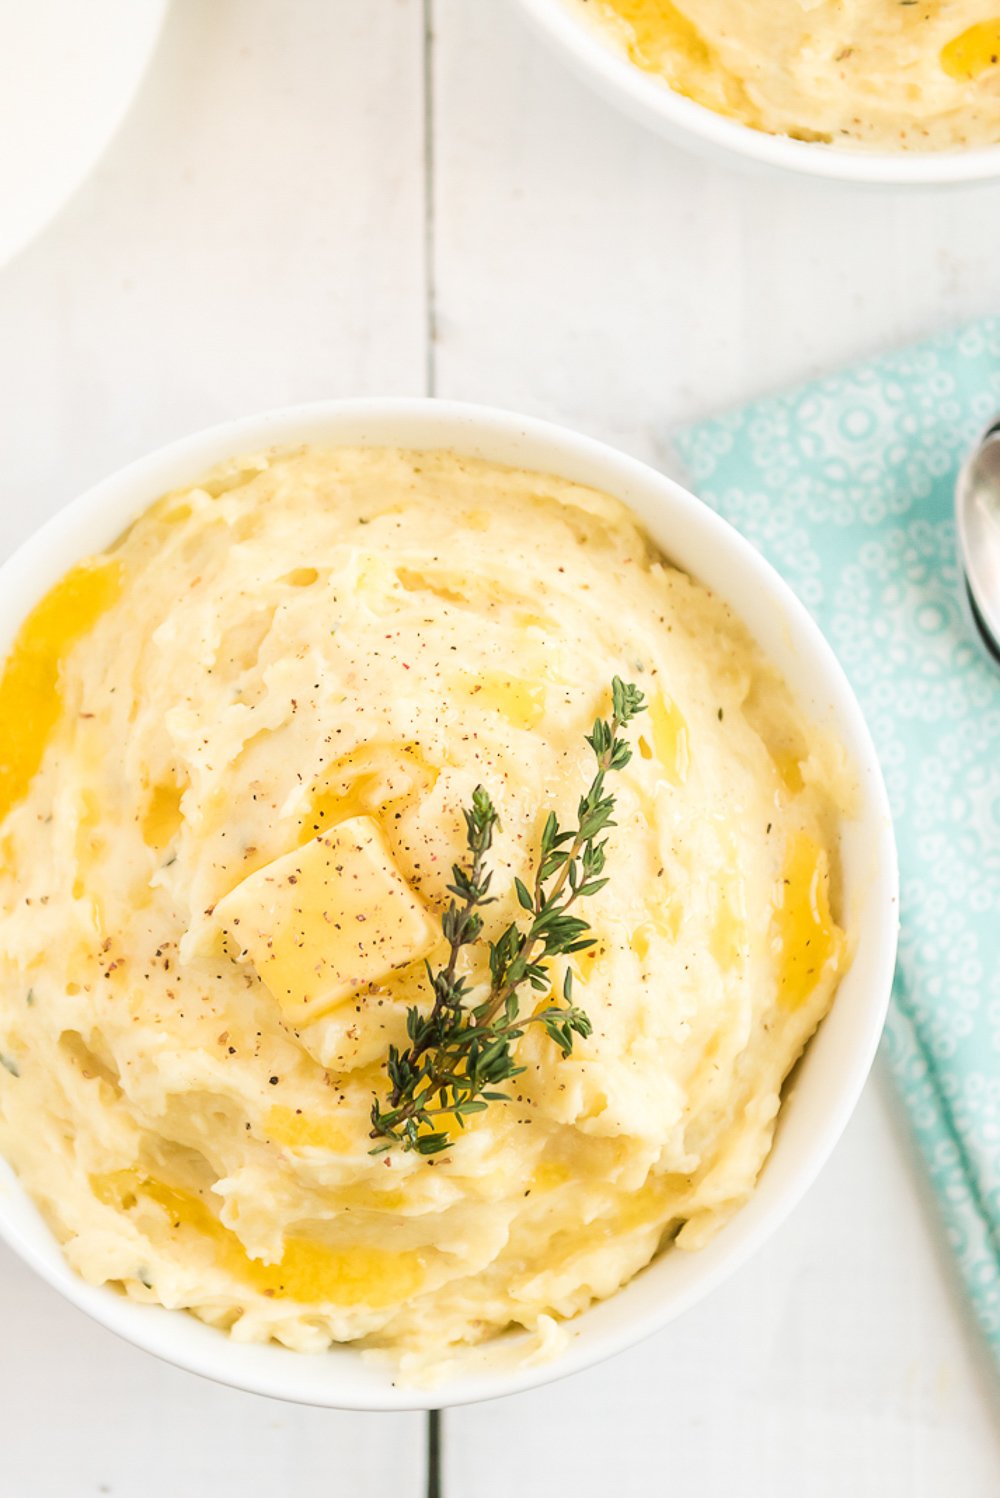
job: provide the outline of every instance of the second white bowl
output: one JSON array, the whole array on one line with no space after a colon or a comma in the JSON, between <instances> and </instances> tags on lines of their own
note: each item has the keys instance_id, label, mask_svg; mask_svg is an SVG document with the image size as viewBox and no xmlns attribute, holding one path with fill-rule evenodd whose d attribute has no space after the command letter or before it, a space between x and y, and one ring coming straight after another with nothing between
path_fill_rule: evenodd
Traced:
<instances>
[{"instance_id":1,"label":"second white bowl","mask_svg":"<svg viewBox=\"0 0 1000 1498\"><path fill-rule=\"evenodd\" d=\"M673 142L714 157L841 182L885 186L951 185L1000 180L1000 146L941 152L880 152L836 147L767 134L723 116L675 92L665 82L639 68L600 36L598 29L581 23L564 0L517 0L529 20L579 76L618 107Z\"/></svg>"}]
</instances>

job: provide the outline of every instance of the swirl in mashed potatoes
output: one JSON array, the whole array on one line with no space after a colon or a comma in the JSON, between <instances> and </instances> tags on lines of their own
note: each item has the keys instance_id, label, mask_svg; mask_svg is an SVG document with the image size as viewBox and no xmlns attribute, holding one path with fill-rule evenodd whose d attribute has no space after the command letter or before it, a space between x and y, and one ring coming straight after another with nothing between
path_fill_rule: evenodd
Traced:
<instances>
[{"instance_id":1,"label":"swirl in mashed potatoes","mask_svg":"<svg viewBox=\"0 0 1000 1498\"><path fill-rule=\"evenodd\" d=\"M188 1310L239 1338L310 1350L356 1338L418 1361L519 1325L540 1332L622 1286L666 1244L696 1250L747 1200L770 1147L784 1079L831 1003L847 954L838 922L838 822L845 795L841 752L817 733L729 609L660 557L620 503L590 489L441 452L308 448L243 459L158 502L108 551L72 569L24 621L0 682L0 1145L83 1276L142 1300ZM528 1033L517 1054L526 1071L437 1158L370 1152L369 1109L409 1003L429 1003L423 960L436 960L450 868L465 846L462 810L481 781L500 810L489 935L513 917L512 877L527 877L546 810L570 823L590 765L584 736L618 670L646 691L650 709L632 726L633 762L618 776L608 884L588 905L598 944L575 957L576 994L594 1028L565 1061L544 1034Z\"/></svg>"},{"instance_id":2,"label":"swirl in mashed potatoes","mask_svg":"<svg viewBox=\"0 0 1000 1498\"><path fill-rule=\"evenodd\" d=\"M567 0L576 13L639 66L696 102L763 132L840 145L886 150L944 150L1000 143L1000 3L996 0L785 0Z\"/></svg>"}]
</instances>

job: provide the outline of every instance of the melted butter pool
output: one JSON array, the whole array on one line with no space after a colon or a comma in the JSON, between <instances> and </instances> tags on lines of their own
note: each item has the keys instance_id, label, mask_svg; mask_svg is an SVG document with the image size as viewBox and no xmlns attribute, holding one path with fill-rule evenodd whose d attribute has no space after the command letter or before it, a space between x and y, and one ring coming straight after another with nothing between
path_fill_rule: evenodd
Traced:
<instances>
[{"instance_id":1,"label":"melted butter pool","mask_svg":"<svg viewBox=\"0 0 1000 1498\"><path fill-rule=\"evenodd\" d=\"M712 51L697 27L669 0L604 0L604 7L627 24L631 33L628 48L629 57L638 66L659 72L664 51L668 49L698 67L709 67L712 62Z\"/></svg>"},{"instance_id":2,"label":"melted butter pool","mask_svg":"<svg viewBox=\"0 0 1000 1498\"><path fill-rule=\"evenodd\" d=\"M264 1132L270 1140L292 1148L314 1148L345 1155L351 1151L355 1143L346 1129L337 1121L326 1115L308 1114L283 1105L274 1105L268 1111L264 1120Z\"/></svg>"},{"instance_id":3,"label":"melted butter pool","mask_svg":"<svg viewBox=\"0 0 1000 1498\"><path fill-rule=\"evenodd\" d=\"M477 707L496 712L515 728L527 730L533 728L540 722L545 710L546 692L544 682L532 681L498 672L486 672L478 675L463 675L456 678L454 684L473 700Z\"/></svg>"},{"instance_id":4,"label":"melted butter pool","mask_svg":"<svg viewBox=\"0 0 1000 1498\"><path fill-rule=\"evenodd\" d=\"M427 796L433 788L439 772L422 754L418 745L411 742L391 744L374 742L363 746L326 767L311 787L309 803L300 821L298 841L301 845L342 822L361 815L389 821L394 813Z\"/></svg>"},{"instance_id":5,"label":"melted butter pool","mask_svg":"<svg viewBox=\"0 0 1000 1498\"><path fill-rule=\"evenodd\" d=\"M691 757L689 729L686 720L674 702L658 692L649 699L648 710L655 755L669 782L676 787L683 785L688 775ZM641 740L639 753L647 757L643 752Z\"/></svg>"},{"instance_id":6,"label":"melted butter pool","mask_svg":"<svg viewBox=\"0 0 1000 1498\"><path fill-rule=\"evenodd\" d=\"M946 74L954 78L975 81L991 69L1000 66L1000 17L973 25L957 36L944 47L940 55L941 65Z\"/></svg>"},{"instance_id":7,"label":"melted butter pool","mask_svg":"<svg viewBox=\"0 0 1000 1498\"><path fill-rule=\"evenodd\" d=\"M806 834L797 834L790 844L772 919L771 944L779 963L778 993L781 1004L793 1010L808 999L825 974L839 970L845 946L844 934L832 917L829 901L829 873L827 852Z\"/></svg>"},{"instance_id":8,"label":"melted butter pool","mask_svg":"<svg viewBox=\"0 0 1000 1498\"><path fill-rule=\"evenodd\" d=\"M73 568L49 591L24 620L0 677L0 818L24 797L39 766L62 710L60 665L71 648L91 630L99 618L117 600L121 585L121 565L113 560L86 561Z\"/></svg>"},{"instance_id":9,"label":"melted butter pool","mask_svg":"<svg viewBox=\"0 0 1000 1498\"><path fill-rule=\"evenodd\" d=\"M146 1199L163 1208L169 1216L171 1233L189 1229L211 1243L218 1267L266 1297L311 1304L382 1307L406 1298L420 1289L424 1278L422 1256L414 1252L397 1252L373 1246L334 1247L306 1237L287 1237L281 1261L270 1265L249 1257L237 1235L223 1225L198 1196L129 1170L91 1178L92 1189L100 1200L124 1212Z\"/></svg>"},{"instance_id":10,"label":"melted butter pool","mask_svg":"<svg viewBox=\"0 0 1000 1498\"><path fill-rule=\"evenodd\" d=\"M634 65L646 72L668 79L675 91L717 112L746 116L749 106L744 89L724 68L714 47L692 20L671 0L601 0L601 7L609 18L621 23L626 54Z\"/></svg>"},{"instance_id":11,"label":"melted butter pool","mask_svg":"<svg viewBox=\"0 0 1000 1498\"><path fill-rule=\"evenodd\" d=\"M183 820L181 800L185 788L170 783L164 783L152 787L143 816L141 827L143 839L150 848L160 852L167 848L179 830Z\"/></svg>"}]
</instances>

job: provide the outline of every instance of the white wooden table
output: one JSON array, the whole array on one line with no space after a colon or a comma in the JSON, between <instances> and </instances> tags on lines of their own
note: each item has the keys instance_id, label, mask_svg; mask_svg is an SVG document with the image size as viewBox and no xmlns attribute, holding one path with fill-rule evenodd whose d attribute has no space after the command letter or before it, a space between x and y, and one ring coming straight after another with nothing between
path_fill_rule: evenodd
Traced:
<instances>
[{"instance_id":1,"label":"white wooden table","mask_svg":"<svg viewBox=\"0 0 1000 1498\"><path fill-rule=\"evenodd\" d=\"M506 0L177 0L138 102L99 168L43 236L0 273L0 545L5 551L76 491L145 450L222 417L318 396L423 392L488 401L559 419L663 463L673 423L1000 304L1000 188L901 198L747 177L682 156L612 112L542 51ZM544 1391L446 1416L443 1471L448 1498L668 1493L710 1498L995 1498L1000 1491L997 1387L966 1316L893 1099L877 1075L829 1168L777 1240L715 1297L630 1355ZM0 1498L321 1497L417 1498L423 1490L424 1421L418 1416L358 1416L287 1407L216 1387L157 1363L85 1321L4 1252L0 1260Z\"/></svg>"}]
</instances>

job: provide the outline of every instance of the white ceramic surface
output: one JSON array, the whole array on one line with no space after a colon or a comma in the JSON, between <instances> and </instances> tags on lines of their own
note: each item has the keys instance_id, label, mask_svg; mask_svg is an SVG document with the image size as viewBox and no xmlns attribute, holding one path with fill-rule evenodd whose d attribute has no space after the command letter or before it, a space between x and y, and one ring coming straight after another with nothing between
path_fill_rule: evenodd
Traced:
<instances>
[{"instance_id":1,"label":"white ceramic surface","mask_svg":"<svg viewBox=\"0 0 1000 1498\"><path fill-rule=\"evenodd\" d=\"M948 152L877 152L833 147L765 134L716 113L676 93L662 81L638 68L601 36L599 28L580 21L565 0L517 0L528 18L582 78L617 106L676 143L716 156L740 157L745 163L795 172L822 179L873 185L938 185L1000 180L1000 146Z\"/></svg>"},{"instance_id":2,"label":"white ceramic surface","mask_svg":"<svg viewBox=\"0 0 1000 1498\"><path fill-rule=\"evenodd\" d=\"M367 1362L349 1347L314 1357L271 1346L243 1346L186 1315L134 1303L108 1289L87 1285L68 1269L57 1245L7 1167L0 1169L0 1234L44 1278L105 1326L173 1363L240 1388L335 1408L388 1410L460 1404L523 1390L590 1365L636 1342L695 1303L721 1282L774 1231L814 1179L851 1115L871 1066L889 996L896 947L897 881L894 844L884 785L869 735L846 679L816 625L769 565L732 528L671 480L614 450L561 428L488 408L422 400L359 400L302 406L232 422L173 444L101 483L52 519L0 568L0 650L8 649L24 612L74 561L110 542L130 520L165 490L196 480L208 467L232 454L284 443L314 442L449 448L495 461L551 472L612 492L629 505L667 555L729 601L782 671L808 714L840 736L858 773L858 815L844 825L841 848L847 918L857 949L832 1011L811 1044L784 1104L773 1151L751 1201L708 1247L696 1254L666 1253L614 1297L571 1322L569 1347L551 1362L512 1369L471 1368L430 1390L397 1386L390 1368Z\"/></svg>"},{"instance_id":3,"label":"white ceramic surface","mask_svg":"<svg viewBox=\"0 0 1000 1498\"><path fill-rule=\"evenodd\" d=\"M76 188L105 149L132 100L155 45L167 7L167 0L2 0L0 14L0 265L14 254L44 226Z\"/></svg>"}]
</instances>

